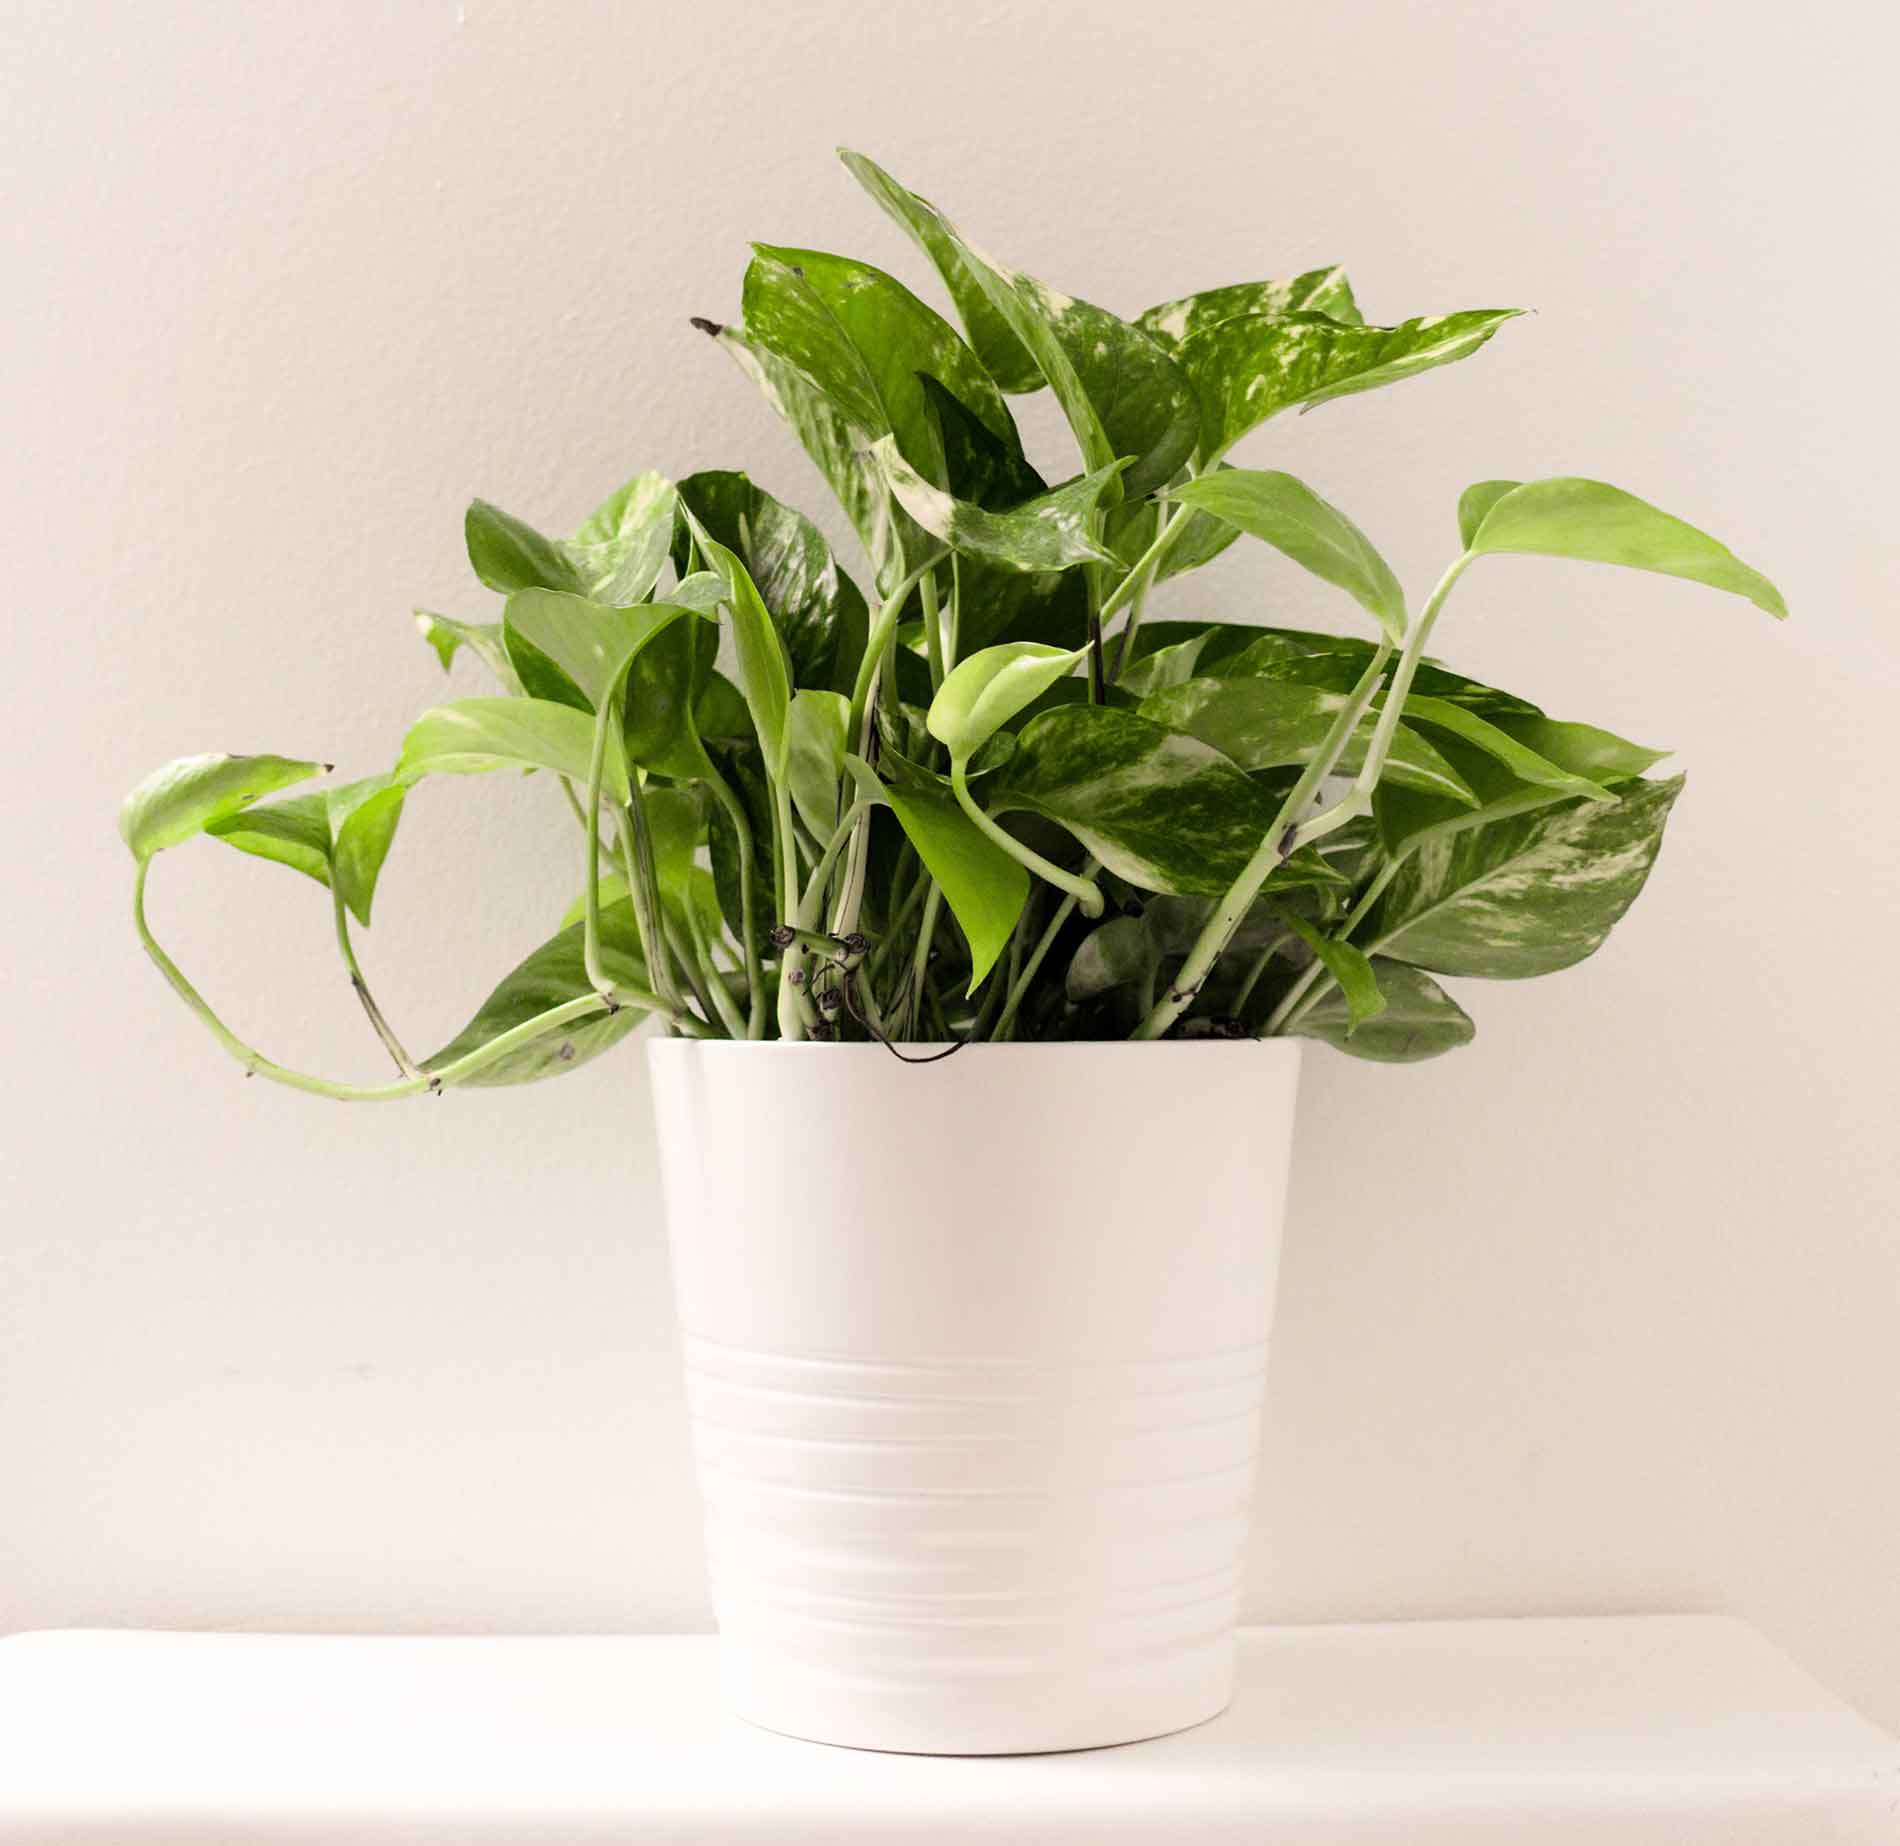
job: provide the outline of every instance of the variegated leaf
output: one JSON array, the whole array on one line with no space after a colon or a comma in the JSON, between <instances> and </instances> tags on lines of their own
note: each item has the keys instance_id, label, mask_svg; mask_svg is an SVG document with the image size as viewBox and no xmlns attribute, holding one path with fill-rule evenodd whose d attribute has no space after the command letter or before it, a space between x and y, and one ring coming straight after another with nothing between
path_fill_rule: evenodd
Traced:
<instances>
[{"instance_id":1,"label":"variegated leaf","mask_svg":"<svg viewBox=\"0 0 1900 1846\"><path fill-rule=\"evenodd\" d=\"M1193 336L1221 322L1245 315L1283 316L1295 312L1315 312L1346 325L1364 324L1343 269L1335 265L1310 270L1290 279L1235 284L1200 292L1155 306L1138 315L1136 325L1172 351Z\"/></svg>"},{"instance_id":2,"label":"variegated leaf","mask_svg":"<svg viewBox=\"0 0 1900 1846\"><path fill-rule=\"evenodd\" d=\"M1476 1032L1471 1019L1430 976L1407 964L1374 956L1369 965L1385 1004L1378 1014L1355 1025L1348 1002L1335 985L1288 1028L1290 1035L1320 1040L1360 1058L1386 1063L1406 1063L1426 1060L1469 1043Z\"/></svg>"},{"instance_id":3,"label":"variegated leaf","mask_svg":"<svg viewBox=\"0 0 1900 1846\"><path fill-rule=\"evenodd\" d=\"M1443 973L1494 978L1526 978L1568 967L1593 953L1639 894L1659 850L1667 817L1683 784L1680 778L1634 784L1614 804L1576 801L1426 840L1408 855L1359 937L1367 950Z\"/></svg>"},{"instance_id":4,"label":"variegated leaf","mask_svg":"<svg viewBox=\"0 0 1900 1846\"><path fill-rule=\"evenodd\" d=\"M674 485L663 475L648 471L626 483L592 512L565 547L580 580L582 592L595 601L614 607L647 601L666 562L675 524Z\"/></svg>"}]
</instances>

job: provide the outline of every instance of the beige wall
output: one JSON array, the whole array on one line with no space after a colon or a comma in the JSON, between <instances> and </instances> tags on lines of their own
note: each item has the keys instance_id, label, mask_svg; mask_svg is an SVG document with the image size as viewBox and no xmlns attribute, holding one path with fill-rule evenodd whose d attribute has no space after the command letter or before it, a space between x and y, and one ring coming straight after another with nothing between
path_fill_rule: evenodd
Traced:
<instances>
[{"instance_id":1,"label":"beige wall","mask_svg":"<svg viewBox=\"0 0 1900 1846\"><path fill-rule=\"evenodd\" d=\"M1461 368L1271 428L1244 456L1293 469L1351 509L1416 586L1448 557L1456 492L1479 477L1584 471L1706 522L1785 586L1792 624L1685 585L1515 560L1474 575L1440 635L1470 669L1680 753L1691 779L1649 896L1598 959L1549 982L1468 989L1477 1046L1417 1071L1313 1059L1295 1188L1252 1609L1262 1617L1680 1608L1738 1609L1873 1713L1900 1724L1900 1236L1895 1221L1895 633L1896 34L1885 8L1710 5L626 6L433 5L9 5L5 404L8 1061L0 1279L0 1623L493 1628L694 1626L705 1620L639 1058L531 1092L353 1112L238 1080L135 952L112 810L136 775L188 749L281 749L374 769L441 679L407 624L412 603L481 612L458 556L461 505L477 491L561 530L628 472L734 464L815 507L801 459L685 316L731 313L749 236L848 248L919 278L908 251L829 157L838 139L869 148L1021 265L1125 311L1183 289L1343 259L1374 319L1496 303L1538 308ZM365 954L399 1022L419 1040L440 1033L565 904L573 868L545 790L442 783L415 798ZM240 1025L280 1055L369 1075L379 1061L330 962L324 901L292 876L201 846L160 867L154 919ZM1334 618L1338 604L1253 547L1174 600L1173 613Z\"/></svg>"}]
</instances>

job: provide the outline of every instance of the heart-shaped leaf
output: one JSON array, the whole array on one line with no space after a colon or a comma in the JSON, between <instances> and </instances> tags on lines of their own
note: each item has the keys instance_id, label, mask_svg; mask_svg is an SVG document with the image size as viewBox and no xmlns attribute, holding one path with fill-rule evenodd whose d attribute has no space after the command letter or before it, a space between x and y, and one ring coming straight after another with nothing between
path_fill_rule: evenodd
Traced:
<instances>
[{"instance_id":1,"label":"heart-shaped leaf","mask_svg":"<svg viewBox=\"0 0 1900 1846\"><path fill-rule=\"evenodd\" d=\"M397 775L409 778L438 773L483 773L506 768L545 768L585 786L591 777L593 720L569 705L525 697L470 699L428 710L409 728L397 766ZM609 752L604 786L617 802L628 800L627 765Z\"/></svg>"},{"instance_id":2,"label":"heart-shaped leaf","mask_svg":"<svg viewBox=\"0 0 1900 1846\"><path fill-rule=\"evenodd\" d=\"M871 452L897 499L918 525L953 549L1017 572L1051 572L1089 561L1115 563L1115 556L1092 535L1105 497L1111 493L1125 463L1116 463L1003 512L992 512L931 485L905 462L888 436L873 444Z\"/></svg>"},{"instance_id":3,"label":"heart-shaped leaf","mask_svg":"<svg viewBox=\"0 0 1900 1846\"><path fill-rule=\"evenodd\" d=\"M406 781L392 774L382 774L282 802L253 806L209 823L206 832L245 853L288 866L326 886L335 884L352 914L366 927L370 921L375 888L401 816L407 789Z\"/></svg>"},{"instance_id":4,"label":"heart-shaped leaf","mask_svg":"<svg viewBox=\"0 0 1900 1846\"><path fill-rule=\"evenodd\" d=\"M739 555L713 538L688 510L684 513L704 561L725 578L741 687L771 775L775 780L783 777L788 745L787 725L791 688L784 649L765 604Z\"/></svg>"},{"instance_id":5,"label":"heart-shaped leaf","mask_svg":"<svg viewBox=\"0 0 1900 1846\"><path fill-rule=\"evenodd\" d=\"M530 588L510 596L503 619L504 639L520 679L532 695L595 712L622 681L631 660L661 632L691 612L670 604L643 604L628 608L609 607L578 595Z\"/></svg>"},{"instance_id":6,"label":"heart-shaped leaf","mask_svg":"<svg viewBox=\"0 0 1900 1846\"><path fill-rule=\"evenodd\" d=\"M1519 310L1478 310L1410 320L1393 327L1348 326L1317 313L1243 315L1210 324L1182 343L1177 358L1193 382L1201 407L1200 454L1209 463L1261 423L1281 411L1380 387L1471 355Z\"/></svg>"},{"instance_id":7,"label":"heart-shaped leaf","mask_svg":"<svg viewBox=\"0 0 1900 1846\"><path fill-rule=\"evenodd\" d=\"M1358 1057L1378 1062L1406 1063L1426 1060L1470 1043L1476 1031L1468 1015L1427 974L1404 963L1373 956L1369 965L1385 1004L1379 1014L1355 1028L1349 1004L1337 987L1333 987L1288 1027L1289 1034L1323 1041Z\"/></svg>"},{"instance_id":8,"label":"heart-shaped leaf","mask_svg":"<svg viewBox=\"0 0 1900 1846\"><path fill-rule=\"evenodd\" d=\"M329 765L273 755L208 754L172 760L145 778L126 796L119 815L120 835L139 862L183 842L272 793L327 770Z\"/></svg>"},{"instance_id":9,"label":"heart-shaped leaf","mask_svg":"<svg viewBox=\"0 0 1900 1846\"><path fill-rule=\"evenodd\" d=\"M469 561L477 577L490 588L506 595L531 586L580 593L583 587L580 576L563 548L523 522L479 498L471 503L465 516L465 538Z\"/></svg>"},{"instance_id":10,"label":"heart-shaped leaf","mask_svg":"<svg viewBox=\"0 0 1900 1846\"><path fill-rule=\"evenodd\" d=\"M1786 617L1787 607L1775 585L1706 533L1611 485L1575 477L1558 477L1522 484L1491 499L1466 546L1473 554L1524 553L1619 565L1691 580L1742 596L1776 618ZM1468 491L1460 513L1475 493L1503 485L1493 482Z\"/></svg>"},{"instance_id":11,"label":"heart-shaped leaf","mask_svg":"<svg viewBox=\"0 0 1900 1846\"><path fill-rule=\"evenodd\" d=\"M1173 300L1144 311L1134 324L1173 351L1184 341L1224 321L1246 315L1276 317L1298 312L1313 312L1350 326L1364 324L1343 268L1328 266L1307 271L1293 278L1229 285Z\"/></svg>"},{"instance_id":12,"label":"heart-shaped leaf","mask_svg":"<svg viewBox=\"0 0 1900 1846\"><path fill-rule=\"evenodd\" d=\"M928 722L929 733L947 746L954 760L965 760L1047 688L1068 674L1085 658L1086 650L1068 651L1038 643L1011 642L984 649L963 659L946 677L930 706Z\"/></svg>"},{"instance_id":13,"label":"heart-shaped leaf","mask_svg":"<svg viewBox=\"0 0 1900 1846\"><path fill-rule=\"evenodd\" d=\"M1172 492L1176 501L1212 514L1265 541L1325 581L1343 589L1374 617L1395 645L1403 644L1406 624L1404 593L1393 572L1361 530L1346 516L1289 473L1232 469L1219 471L1181 485Z\"/></svg>"},{"instance_id":14,"label":"heart-shaped leaf","mask_svg":"<svg viewBox=\"0 0 1900 1846\"><path fill-rule=\"evenodd\" d=\"M1571 802L1426 840L1407 856L1360 934L1368 950L1441 973L1508 979L1535 976L1571 966L1595 951L1641 890L1661 844L1665 823L1683 782L1681 778L1632 784L1615 803Z\"/></svg>"}]
</instances>

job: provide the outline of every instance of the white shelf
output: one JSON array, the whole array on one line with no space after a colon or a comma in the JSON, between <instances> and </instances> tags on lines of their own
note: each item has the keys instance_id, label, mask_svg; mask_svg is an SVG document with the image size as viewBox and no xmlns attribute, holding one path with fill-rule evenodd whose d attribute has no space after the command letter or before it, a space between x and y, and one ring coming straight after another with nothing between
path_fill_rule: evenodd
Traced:
<instances>
[{"instance_id":1,"label":"white shelf","mask_svg":"<svg viewBox=\"0 0 1900 1846\"><path fill-rule=\"evenodd\" d=\"M610 1842L1014 1842L1244 1842L1249 1846L1816 1846L1816 1842L1900 1842L1900 1747L1825 1692L1742 1623L1707 1616L1262 1628L1245 1634L1240 1698L1226 1715L1191 1732L1119 1749L1025 1758L951 1759L884 1756L798 1742L745 1727L719 1709L713 1641L703 1637L371 1638L52 1632L0 1641L0 1841L7 1846L388 1846L606 1846Z\"/></svg>"}]
</instances>

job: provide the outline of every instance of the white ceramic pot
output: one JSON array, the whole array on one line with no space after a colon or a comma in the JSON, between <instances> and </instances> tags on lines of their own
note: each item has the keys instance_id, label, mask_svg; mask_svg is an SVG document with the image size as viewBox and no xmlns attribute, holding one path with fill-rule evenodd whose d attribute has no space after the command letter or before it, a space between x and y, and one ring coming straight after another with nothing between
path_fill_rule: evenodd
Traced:
<instances>
[{"instance_id":1,"label":"white ceramic pot","mask_svg":"<svg viewBox=\"0 0 1900 1846\"><path fill-rule=\"evenodd\" d=\"M880 1046L670 1042L650 1045L670 1235L727 1696L740 1715L775 1731L857 1747L928 1753L1021 1753L1113 1744L1193 1726L1228 1704L1299 1061L1289 1041L972 1046L936 1064L904 1065Z\"/></svg>"}]
</instances>

